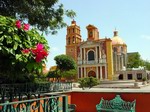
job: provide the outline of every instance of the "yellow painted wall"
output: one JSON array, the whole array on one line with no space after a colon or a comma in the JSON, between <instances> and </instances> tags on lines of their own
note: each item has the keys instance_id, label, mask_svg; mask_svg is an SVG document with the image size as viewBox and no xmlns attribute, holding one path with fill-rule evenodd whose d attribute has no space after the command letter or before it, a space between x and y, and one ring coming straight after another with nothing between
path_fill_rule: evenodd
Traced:
<instances>
[{"instance_id":1,"label":"yellow painted wall","mask_svg":"<svg viewBox=\"0 0 150 112\"><path fill-rule=\"evenodd\" d=\"M108 75L108 79L111 80L113 79L113 73L114 75L113 66L113 62L112 49L112 41L111 40L107 40L106 42L106 46L107 58L107 68L108 72L107 70Z\"/></svg>"}]
</instances>

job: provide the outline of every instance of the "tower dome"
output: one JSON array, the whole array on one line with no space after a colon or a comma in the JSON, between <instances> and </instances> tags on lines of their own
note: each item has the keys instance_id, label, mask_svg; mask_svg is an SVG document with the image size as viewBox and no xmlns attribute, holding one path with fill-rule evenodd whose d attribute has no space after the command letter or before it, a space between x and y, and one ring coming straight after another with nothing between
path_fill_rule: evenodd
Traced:
<instances>
[{"instance_id":1,"label":"tower dome","mask_svg":"<svg viewBox=\"0 0 150 112\"><path fill-rule=\"evenodd\" d=\"M112 39L112 45L122 45L126 43L118 36L118 31L115 30L114 33L114 35Z\"/></svg>"}]
</instances>

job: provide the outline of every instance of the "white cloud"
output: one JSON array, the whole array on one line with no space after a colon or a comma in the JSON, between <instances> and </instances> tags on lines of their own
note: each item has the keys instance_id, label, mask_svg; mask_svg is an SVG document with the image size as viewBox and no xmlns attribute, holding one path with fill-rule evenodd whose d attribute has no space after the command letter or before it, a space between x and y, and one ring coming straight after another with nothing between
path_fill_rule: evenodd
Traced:
<instances>
[{"instance_id":1,"label":"white cloud","mask_svg":"<svg viewBox=\"0 0 150 112\"><path fill-rule=\"evenodd\" d=\"M141 38L148 40L150 40L150 35L142 35Z\"/></svg>"}]
</instances>

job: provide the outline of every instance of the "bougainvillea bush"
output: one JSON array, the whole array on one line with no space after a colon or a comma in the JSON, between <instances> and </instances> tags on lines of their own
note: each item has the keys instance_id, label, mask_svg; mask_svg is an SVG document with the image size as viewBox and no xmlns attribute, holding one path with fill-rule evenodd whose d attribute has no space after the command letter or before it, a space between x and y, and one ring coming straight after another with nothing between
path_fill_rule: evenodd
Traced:
<instances>
[{"instance_id":1,"label":"bougainvillea bush","mask_svg":"<svg viewBox=\"0 0 150 112\"><path fill-rule=\"evenodd\" d=\"M48 54L49 46L48 48L48 43L44 36L40 34L39 34L37 30L33 28L31 29L29 24L25 23L21 22L23 21L13 19L9 17L5 17L0 15L0 77L1 83L3 80L3 83L11 83L26 82L33 81L35 75L40 75L42 72L42 65L45 64L46 59Z\"/></svg>"}]
</instances>

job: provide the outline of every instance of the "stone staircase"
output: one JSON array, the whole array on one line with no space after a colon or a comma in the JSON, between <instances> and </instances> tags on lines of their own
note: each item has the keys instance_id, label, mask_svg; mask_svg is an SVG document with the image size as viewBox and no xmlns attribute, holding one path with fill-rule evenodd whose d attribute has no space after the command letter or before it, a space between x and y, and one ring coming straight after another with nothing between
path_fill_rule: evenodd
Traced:
<instances>
[{"instance_id":1,"label":"stone staircase","mask_svg":"<svg viewBox=\"0 0 150 112\"><path fill-rule=\"evenodd\" d=\"M107 81L103 80L105 81L101 81L99 85L93 87L96 88L139 88L143 86L145 85L142 85L142 82L136 82L133 80L129 80L115 81Z\"/></svg>"}]
</instances>

